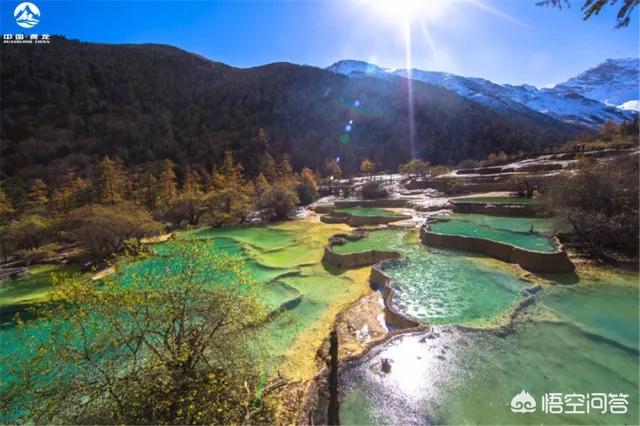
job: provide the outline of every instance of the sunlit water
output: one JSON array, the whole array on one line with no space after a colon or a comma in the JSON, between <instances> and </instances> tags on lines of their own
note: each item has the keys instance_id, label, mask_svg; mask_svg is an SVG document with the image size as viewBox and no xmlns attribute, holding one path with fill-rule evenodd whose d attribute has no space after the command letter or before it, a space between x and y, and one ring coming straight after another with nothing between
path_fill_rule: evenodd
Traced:
<instances>
[{"instance_id":1,"label":"sunlit water","mask_svg":"<svg viewBox=\"0 0 640 426\"><path fill-rule=\"evenodd\" d=\"M262 363L267 371L282 369L282 374L293 379L307 378L316 370L312 355L329 331L332 319L343 306L354 301L369 290L366 280L368 273L358 270L336 274L326 270L321 263L322 249L331 235L349 230L345 225L330 225L318 223L287 222L268 227L243 227L218 230L206 230L180 233L177 238L184 239L198 238L209 243L212 250L218 250L244 261L244 267L251 278L256 281L252 290L268 310L276 310L285 304L288 310L272 319L260 332L264 359L257 359L256 363ZM29 328L16 328L9 317L4 317L0 330L0 356L9 356L16 359L26 356L26 340L46 341L49 336L49 328L46 322L39 321ZM172 265L179 265L180 259L172 258L171 242L155 246L156 256L136 263L123 272L120 281L124 286L135 275L157 276L157 283L162 284L162 275L165 271L162 257L170 256ZM11 379L6 375L8 365L0 365L0 390Z\"/></svg>"},{"instance_id":2,"label":"sunlit water","mask_svg":"<svg viewBox=\"0 0 640 426\"><path fill-rule=\"evenodd\" d=\"M453 327L436 328L435 333L401 336L375 349L359 363L352 363L344 368L340 376L342 397L340 412L342 424L638 424L638 292L637 275L610 273L598 281L586 276L575 286L545 286L536 304L527 310L511 334L505 336L486 330L464 330ZM542 394L555 392L566 394L611 393L628 395L628 411L626 415L604 414L593 412L589 414L548 414L542 412L541 401ZM538 408L535 413L511 413L510 400L522 390L526 390L537 400ZM380 371L383 359L388 359L392 367L389 375Z\"/></svg>"},{"instance_id":3,"label":"sunlit water","mask_svg":"<svg viewBox=\"0 0 640 426\"><path fill-rule=\"evenodd\" d=\"M547 252L553 252L557 250L556 246L552 239L548 236L540 233L548 230L548 221L544 219L516 218L506 218L491 216L455 214L450 216L447 220L441 220L430 224L430 230L437 233L486 239L516 246L528 250Z\"/></svg>"},{"instance_id":4,"label":"sunlit water","mask_svg":"<svg viewBox=\"0 0 640 426\"><path fill-rule=\"evenodd\" d=\"M474 256L466 253L428 248L419 244L417 230L371 230L365 238L334 247L334 251L341 253L351 253L369 250L392 250L400 252L404 256L404 261L386 262L381 269L392 278L395 291L392 304L396 310L410 317L426 323L446 323L469 324L492 323L498 321L513 308L514 304L521 298L521 292L527 286L513 272L497 267L501 263L481 256Z\"/></svg>"},{"instance_id":5,"label":"sunlit water","mask_svg":"<svg viewBox=\"0 0 640 426\"><path fill-rule=\"evenodd\" d=\"M393 306L404 314L430 324L445 324L434 336L412 335L399 337L373 350L362 363L349 365L341 375L341 415L343 424L508 423L528 424L555 423L638 423L638 274L621 274L615 271L581 276L576 285L564 286L544 281L535 305L526 311L512 333L503 337L489 330L463 331L449 325L461 324L481 328L505 323L505 318L522 297L521 290L533 284L522 282L518 268L486 257L422 247L415 230L373 230L367 238L335 247L336 252L348 253L367 250L396 250L403 254L405 261L385 263L382 270L394 280ZM352 271L328 271L321 263L322 249L331 235L350 230L344 225L313 224L305 222L287 222L275 226L196 231L179 234L179 238L205 239L212 247L244 260L247 271L257 282L261 301L271 310L295 300L288 313L276 317L262 331L270 347L263 362L267 368L276 368L293 379L307 378L316 371L312 353L328 333L336 313L366 292L367 267ZM605 392L630 394L629 414L625 417L530 414L512 414L509 408L510 399L524 388L538 399L544 392ZM15 329L6 318L0 332L0 353L22 358L26 336L46 339L48 325L41 322L31 329ZM479 215L451 215L455 219L463 219L472 224L513 232L528 231L532 223L537 231L548 232L551 222L538 219L497 218ZM130 271L155 271L158 257L137 263ZM157 256L171 256L170 244L156 246ZM382 374L380 366L384 358L391 359L391 373Z\"/></svg>"}]
</instances>

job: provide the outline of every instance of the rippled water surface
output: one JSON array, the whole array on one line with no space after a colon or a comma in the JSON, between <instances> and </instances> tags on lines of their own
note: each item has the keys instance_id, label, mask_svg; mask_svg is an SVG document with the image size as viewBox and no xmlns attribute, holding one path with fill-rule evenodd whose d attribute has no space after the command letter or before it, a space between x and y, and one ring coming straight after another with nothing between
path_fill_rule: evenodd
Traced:
<instances>
[{"instance_id":1,"label":"rippled water surface","mask_svg":"<svg viewBox=\"0 0 640 426\"><path fill-rule=\"evenodd\" d=\"M350 207L348 208L338 208L334 210L334 212L341 213L348 213L354 216L373 217L373 216L382 217L394 217L398 214L391 210L381 208L369 207Z\"/></svg>"},{"instance_id":2,"label":"rippled water surface","mask_svg":"<svg viewBox=\"0 0 640 426\"><path fill-rule=\"evenodd\" d=\"M567 287L545 286L537 304L528 309L511 334L503 336L488 330L465 330L444 326L433 333L401 336L375 349L361 362L346 366L341 375L342 400L340 411L342 424L638 424L638 388L639 384L638 343L638 292L637 275L611 273L599 279L583 276L577 285ZM603 393L628 394L628 413L624 415L594 413L586 414L546 414L541 412L541 396L551 392L584 394ZM510 399L524 389L536 398L539 407L536 413L511 413ZM392 366L389 374L382 373L381 366L385 358Z\"/></svg>"},{"instance_id":3,"label":"rippled water surface","mask_svg":"<svg viewBox=\"0 0 640 426\"><path fill-rule=\"evenodd\" d=\"M381 269L392 278L395 291L392 303L397 310L419 321L442 324L449 323L468 324L491 323L497 321L511 310L520 298L520 293L527 285L512 272L498 267L502 263L480 256L474 256L468 253L428 248L419 244L417 230L384 229L369 232L365 238L355 241L349 241L343 245L334 246L333 250L339 253L351 253L372 250L392 250L400 252L404 257L403 262L388 262Z\"/></svg>"},{"instance_id":4,"label":"rippled water surface","mask_svg":"<svg viewBox=\"0 0 640 426\"><path fill-rule=\"evenodd\" d=\"M549 236L539 233L547 230L547 223L542 219L514 218L505 218L476 215L468 215L458 214L431 224L430 229L435 232L443 234L480 238L510 244L524 249L545 252L553 252L557 250L554 242ZM465 216L473 216L468 218Z\"/></svg>"}]
</instances>

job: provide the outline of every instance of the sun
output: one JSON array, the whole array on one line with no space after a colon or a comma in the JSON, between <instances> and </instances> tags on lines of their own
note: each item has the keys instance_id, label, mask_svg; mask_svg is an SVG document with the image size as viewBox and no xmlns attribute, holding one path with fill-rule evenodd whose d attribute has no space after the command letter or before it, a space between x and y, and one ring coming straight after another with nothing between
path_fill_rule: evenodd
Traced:
<instances>
[{"instance_id":1,"label":"sun","mask_svg":"<svg viewBox=\"0 0 640 426\"><path fill-rule=\"evenodd\" d=\"M382 19L389 20L393 22L408 23L413 21L424 22L432 22L444 18L448 8L454 0L362 0L366 5Z\"/></svg>"}]
</instances>

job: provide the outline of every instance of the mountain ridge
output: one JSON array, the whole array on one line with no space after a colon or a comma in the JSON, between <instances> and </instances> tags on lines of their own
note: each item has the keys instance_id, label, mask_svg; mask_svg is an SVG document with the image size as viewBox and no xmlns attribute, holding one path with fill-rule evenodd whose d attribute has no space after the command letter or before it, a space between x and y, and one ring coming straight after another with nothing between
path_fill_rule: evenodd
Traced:
<instances>
[{"instance_id":1,"label":"mountain ridge","mask_svg":"<svg viewBox=\"0 0 640 426\"><path fill-rule=\"evenodd\" d=\"M151 45L87 43L55 37L49 45L6 45L0 52L3 65L1 79L0 170L5 177L27 180L39 177L48 182L58 180L62 171L70 169L87 176L93 173L98 160L105 155L117 157L130 167L172 159L182 171L188 167L209 173L213 165L220 166L225 150L231 149L250 176L256 176L265 150L277 159L287 153L295 169L306 167L322 170L326 161L338 158L345 173L357 172L364 157L376 162L380 169L395 170L399 164L415 156L427 159L436 164L454 164L466 158L485 158L488 154L498 152L539 151L562 142L583 132L583 127L563 123L549 116L530 110L510 115L473 102L449 90L421 82L413 83L414 128L410 127L406 80L398 75L388 79L372 78L352 79L317 67L278 63L251 68L235 68L171 46ZM261 140L260 134L266 134L268 141Z\"/></svg>"},{"instance_id":2,"label":"mountain ridge","mask_svg":"<svg viewBox=\"0 0 640 426\"><path fill-rule=\"evenodd\" d=\"M325 69L354 78L369 76L380 78L388 78L392 76L400 76L439 86L494 109L523 114L522 107L552 116L565 122L596 128L608 120L618 121L634 119L633 113L625 110L632 110L637 104L638 75L640 70L637 59L628 58L619 60L610 59L553 88L539 88L528 84L515 85L494 83L484 78L459 76L448 72L412 69L410 74L406 69L387 69L359 60L340 60ZM616 105L602 101L602 90L598 91L587 83L598 80L590 75L595 73L600 76L600 85L606 78L598 67L614 68L625 77L627 81L618 82L614 87L626 90L626 97L616 97L620 102ZM600 99L592 99L586 95L600 94ZM628 97L635 87L636 98ZM618 64L626 64L626 69ZM617 108L619 104L626 108Z\"/></svg>"}]
</instances>

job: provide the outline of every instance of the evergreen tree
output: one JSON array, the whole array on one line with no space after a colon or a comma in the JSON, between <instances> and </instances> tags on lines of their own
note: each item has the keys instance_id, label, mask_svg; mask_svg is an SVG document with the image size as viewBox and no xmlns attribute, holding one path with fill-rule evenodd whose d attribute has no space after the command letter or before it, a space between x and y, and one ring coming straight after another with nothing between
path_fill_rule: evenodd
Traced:
<instances>
[{"instance_id":1,"label":"evergreen tree","mask_svg":"<svg viewBox=\"0 0 640 426\"><path fill-rule=\"evenodd\" d=\"M163 205L171 202L177 196L176 181L176 176L174 170L174 165L172 161L167 159L163 163L163 168L158 179L158 199Z\"/></svg>"},{"instance_id":2,"label":"evergreen tree","mask_svg":"<svg viewBox=\"0 0 640 426\"><path fill-rule=\"evenodd\" d=\"M375 170L375 163L372 161L368 159L364 159L361 163L360 168L361 172L367 175L371 175Z\"/></svg>"},{"instance_id":3,"label":"evergreen tree","mask_svg":"<svg viewBox=\"0 0 640 426\"><path fill-rule=\"evenodd\" d=\"M122 166L116 161L111 160L109 156L105 156L100 163L100 185L99 190L100 198L100 202L108 204L115 204L121 202L125 199L125 192L127 188L127 179Z\"/></svg>"},{"instance_id":4,"label":"evergreen tree","mask_svg":"<svg viewBox=\"0 0 640 426\"><path fill-rule=\"evenodd\" d=\"M2 184L0 184L0 224L8 220L11 215L15 212L15 210L11 202L7 196L3 189Z\"/></svg>"},{"instance_id":5,"label":"evergreen tree","mask_svg":"<svg viewBox=\"0 0 640 426\"><path fill-rule=\"evenodd\" d=\"M225 181L224 176L220 172L216 166L214 165L211 173L209 185L209 191L213 191L223 189L225 185Z\"/></svg>"},{"instance_id":6,"label":"evergreen tree","mask_svg":"<svg viewBox=\"0 0 640 426\"><path fill-rule=\"evenodd\" d=\"M255 180L254 187L254 194L256 199L259 199L261 195L265 192L270 189L271 186L264 175L261 172Z\"/></svg>"},{"instance_id":7,"label":"evergreen tree","mask_svg":"<svg viewBox=\"0 0 640 426\"><path fill-rule=\"evenodd\" d=\"M223 166L221 171L224 178L224 183L226 187L233 188L237 188L241 186L245 183L242 176L243 168L240 163L235 163L231 150L227 150L225 153Z\"/></svg>"},{"instance_id":8,"label":"evergreen tree","mask_svg":"<svg viewBox=\"0 0 640 426\"><path fill-rule=\"evenodd\" d=\"M61 210L68 210L75 207L76 201L74 185L76 181L76 177L73 171L68 171L63 177L62 182L59 187L55 189L51 197L51 201L55 208Z\"/></svg>"},{"instance_id":9,"label":"evergreen tree","mask_svg":"<svg viewBox=\"0 0 640 426\"><path fill-rule=\"evenodd\" d=\"M293 169L290 163L288 154L283 154L280 161L278 165L277 171L278 177L281 183L286 186L290 184L292 180L293 176Z\"/></svg>"},{"instance_id":10,"label":"evergreen tree","mask_svg":"<svg viewBox=\"0 0 640 426\"><path fill-rule=\"evenodd\" d=\"M276 167L276 163L273 157L267 152L265 152L262 158L260 169L260 171L264 176L268 182L272 183L276 181L277 177Z\"/></svg>"},{"instance_id":11,"label":"evergreen tree","mask_svg":"<svg viewBox=\"0 0 640 426\"><path fill-rule=\"evenodd\" d=\"M156 207L158 199L159 187L158 179L154 175L152 172L146 171L143 175L141 179L140 186L140 199L146 206L150 210L154 210Z\"/></svg>"},{"instance_id":12,"label":"evergreen tree","mask_svg":"<svg viewBox=\"0 0 640 426\"><path fill-rule=\"evenodd\" d=\"M337 161L334 159L333 160L327 161L325 164L325 168L327 175L336 179L339 179L342 175L342 171L340 166Z\"/></svg>"},{"instance_id":13,"label":"evergreen tree","mask_svg":"<svg viewBox=\"0 0 640 426\"><path fill-rule=\"evenodd\" d=\"M41 179L37 178L34 181L31 187L28 195L28 199L32 207L38 209L46 207L49 202L48 188L45 182Z\"/></svg>"},{"instance_id":14,"label":"evergreen tree","mask_svg":"<svg viewBox=\"0 0 640 426\"><path fill-rule=\"evenodd\" d=\"M618 130L618 126L610 119L605 122L600 130L599 134L600 138L606 142L612 141Z\"/></svg>"},{"instance_id":15,"label":"evergreen tree","mask_svg":"<svg viewBox=\"0 0 640 426\"><path fill-rule=\"evenodd\" d=\"M259 128L258 133L258 139L264 146L265 148L265 150L268 145L268 135L266 131L262 128Z\"/></svg>"},{"instance_id":16,"label":"evergreen tree","mask_svg":"<svg viewBox=\"0 0 640 426\"><path fill-rule=\"evenodd\" d=\"M310 204L316 200L318 196L318 189L316 181L314 174L312 170L308 168L304 168L301 172L300 177L300 182L297 187L298 196L301 204L306 205Z\"/></svg>"},{"instance_id":17,"label":"evergreen tree","mask_svg":"<svg viewBox=\"0 0 640 426\"><path fill-rule=\"evenodd\" d=\"M8 254L6 238L7 232L8 230L6 225L10 222L11 217L15 211L14 207L6 195L1 184L0 185L0 247L5 263L8 259Z\"/></svg>"},{"instance_id":18,"label":"evergreen tree","mask_svg":"<svg viewBox=\"0 0 640 426\"><path fill-rule=\"evenodd\" d=\"M188 167L186 171L184 180L183 189L183 193L188 194L201 194L202 190L200 182L200 176L198 172Z\"/></svg>"}]
</instances>

